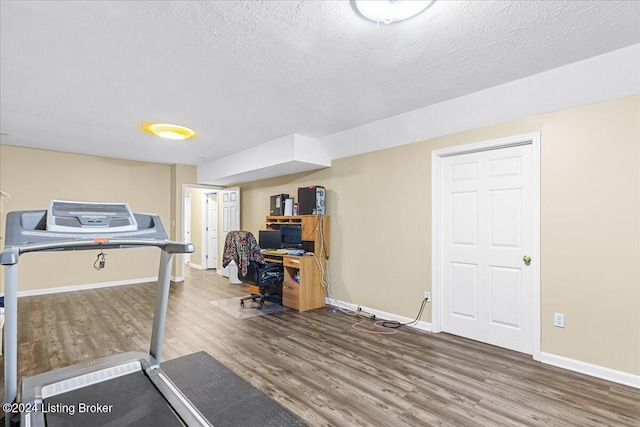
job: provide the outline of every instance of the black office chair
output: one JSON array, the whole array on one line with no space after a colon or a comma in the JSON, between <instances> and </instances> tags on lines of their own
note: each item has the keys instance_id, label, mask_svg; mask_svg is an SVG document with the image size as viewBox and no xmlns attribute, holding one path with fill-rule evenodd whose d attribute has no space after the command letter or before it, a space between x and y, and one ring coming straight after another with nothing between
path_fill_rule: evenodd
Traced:
<instances>
[{"instance_id":1,"label":"black office chair","mask_svg":"<svg viewBox=\"0 0 640 427\"><path fill-rule=\"evenodd\" d=\"M265 300L281 303L281 297L274 292L284 279L284 272L282 264L278 263L266 263L255 238L251 232L243 231L231 231L226 235L222 266L225 267L233 260L238 267L238 277L241 282L258 286L260 294L252 294L239 300L242 307L247 299L259 303L258 308L262 310Z\"/></svg>"}]
</instances>

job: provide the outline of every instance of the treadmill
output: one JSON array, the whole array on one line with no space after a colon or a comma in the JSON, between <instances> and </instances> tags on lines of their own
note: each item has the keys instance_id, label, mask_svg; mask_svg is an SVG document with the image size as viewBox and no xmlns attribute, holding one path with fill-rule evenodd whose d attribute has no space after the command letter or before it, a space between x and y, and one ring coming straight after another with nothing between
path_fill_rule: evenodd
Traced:
<instances>
[{"instance_id":1,"label":"treadmill","mask_svg":"<svg viewBox=\"0 0 640 427\"><path fill-rule=\"evenodd\" d=\"M207 426L211 425L159 367L163 340L170 283L170 270L174 254L194 252L194 244L169 241L158 215L133 213L126 203L101 203L52 201L48 210L15 211L6 214L6 246L0 256L0 262L5 268L5 330L4 353L5 402L12 404L12 411L5 414L5 427L11 426L12 416L19 412L21 426L92 425L168 425ZM28 252L133 248L159 247L161 253L151 340L149 354L141 352L129 352L55 370L24 379L17 394L17 272L19 256Z\"/></svg>"}]
</instances>

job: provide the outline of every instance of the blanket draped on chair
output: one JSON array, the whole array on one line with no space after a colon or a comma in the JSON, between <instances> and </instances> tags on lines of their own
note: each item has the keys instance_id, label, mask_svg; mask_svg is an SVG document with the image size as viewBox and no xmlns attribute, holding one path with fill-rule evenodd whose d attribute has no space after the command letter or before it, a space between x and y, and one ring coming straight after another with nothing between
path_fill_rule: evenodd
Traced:
<instances>
[{"instance_id":1,"label":"blanket draped on chair","mask_svg":"<svg viewBox=\"0 0 640 427\"><path fill-rule=\"evenodd\" d=\"M247 275L248 266L250 261L254 261L264 264L265 261L258 244L254 236L251 232L243 231L230 231L227 235L225 241L223 258L221 266L225 267L233 260L241 270L243 277Z\"/></svg>"}]
</instances>

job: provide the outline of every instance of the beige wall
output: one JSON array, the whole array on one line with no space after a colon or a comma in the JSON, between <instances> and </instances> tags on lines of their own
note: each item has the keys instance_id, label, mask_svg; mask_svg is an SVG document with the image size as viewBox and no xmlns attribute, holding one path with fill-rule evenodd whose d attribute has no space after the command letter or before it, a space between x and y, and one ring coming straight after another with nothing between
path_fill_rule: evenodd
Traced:
<instances>
[{"instance_id":1,"label":"beige wall","mask_svg":"<svg viewBox=\"0 0 640 427\"><path fill-rule=\"evenodd\" d=\"M255 232L264 227L264 216L269 212L269 196L281 193L297 194L297 187L315 184L327 187L328 213L332 216L330 273L333 295L337 299L412 318L418 311L424 291L431 289L431 195L430 166L432 150L531 132L541 132L542 149L541 168L541 319L542 351L634 374L640 373L640 96L624 98L526 118L418 143L336 160L330 169L251 183L242 186L242 228ZM564 312L567 325L562 329L552 327L553 312ZM430 306L422 320L431 321Z\"/></svg>"},{"instance_id":2,"label":"beige wall","mask_svg":"<svg viewBox=\"0 0 640 427\"><path fill-rule=\"evenodd\" d=\"M134 212L147 212L159 214L166 229L170 233L170 166L72 154L10 146L0 145L0 188L12 195L11 199L5 200L3 215L10 211L33 209L47 210L50 199L110 202L127 201ZM20 257L19 268L19 290L24 291L63 286L98 283L154 277L158 274L159 251L154 247L122 250L106 250L106 268L101 271L94 270L93 264L99 251L53 252L27 254Z\"/></svg>"},{"instance_id":3,"label":"beige wall","mask_svg":"<svg viewBox=\"0 0 640 427\"><path fill-rule=\"evenodd\" d=\"M184 191L183 189L185 184L192 184L196 182L196 166L175 164L170 167L171 173L170 201L171 211L171 229L170 238L175 241L183 241L183 198ZM176 280L183 277L184 258L183 255L176 255L173 260L172 275Z\"/></svg>"}]
</instances>

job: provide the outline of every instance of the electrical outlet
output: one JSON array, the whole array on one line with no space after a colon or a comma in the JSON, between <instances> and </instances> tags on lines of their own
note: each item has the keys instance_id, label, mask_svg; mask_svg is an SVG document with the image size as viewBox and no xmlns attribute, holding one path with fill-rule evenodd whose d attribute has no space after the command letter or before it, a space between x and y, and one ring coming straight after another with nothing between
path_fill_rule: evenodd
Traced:
<instances>
[{"instance_id":1,"label":"electrical outlet","mask_svg":"<svg viewBox=\"0 0 640 427\"><path fill-rule=\"evenodd\" d=\"M424 294L424 299L428 301L429 302L431 301L430 294L430 292L425 291Z\"/></svg>"},{"instance_id":2,"label":"electrical outlet","mask_svg":"<svg viewBox=\"0 0 640 427\"><path fill-rule=\"evenodd\" d=\"M560 313L554 313L554 326L557 327L564 328L564 314Z\"/></svg>"}]
</instances>

